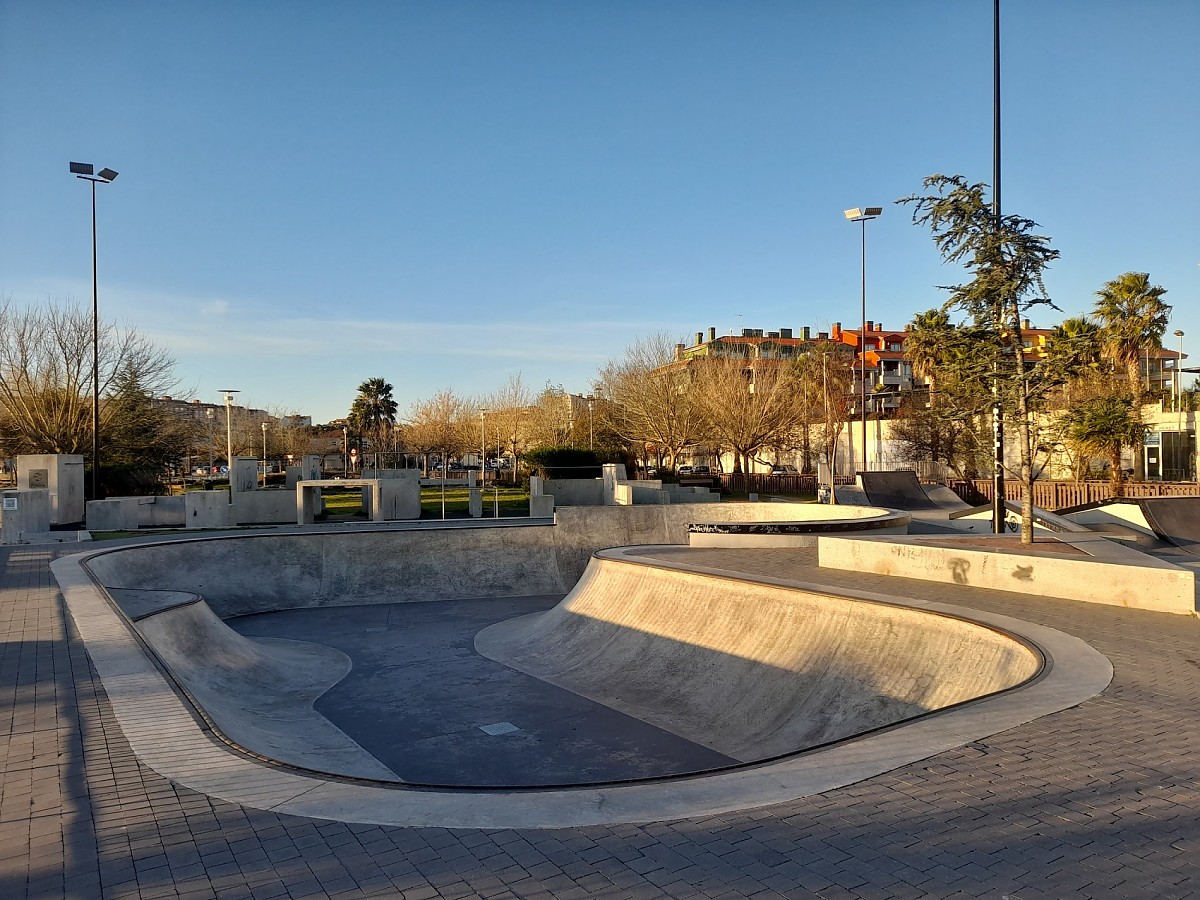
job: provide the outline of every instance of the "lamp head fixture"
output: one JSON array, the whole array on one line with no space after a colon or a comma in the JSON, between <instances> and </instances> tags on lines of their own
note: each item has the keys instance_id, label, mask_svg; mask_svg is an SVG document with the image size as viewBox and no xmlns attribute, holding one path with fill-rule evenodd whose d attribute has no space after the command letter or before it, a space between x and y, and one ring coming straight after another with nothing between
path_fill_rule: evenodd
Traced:
<instances>
[{"instance_id":1,"label":"lamp head fixture","mask_svg":"<svg viewBox=\"0 0 1200 900\"><path fill-rule=\"evenodd\" d=\"M869 220L881 216L883 209L882 207L868 207L864 208L858 208L848 209L844 211L844 215L847 220L854 221L858 221Z\"/></svg>"},{"instance_id":2,"label":"lamp head fixture","mask_svg":"<svg viewBox=\"0 0 1200 900\"><path fill-rule=\"evenodd\" d=\"M109 183L115 180L118 175L116 171L106 167L101 169L99 173L95 173L93 164L89 163L73 162L69 162L69 171L77 177L86 180L103 183Z\"/></svg>"}]
</instances>

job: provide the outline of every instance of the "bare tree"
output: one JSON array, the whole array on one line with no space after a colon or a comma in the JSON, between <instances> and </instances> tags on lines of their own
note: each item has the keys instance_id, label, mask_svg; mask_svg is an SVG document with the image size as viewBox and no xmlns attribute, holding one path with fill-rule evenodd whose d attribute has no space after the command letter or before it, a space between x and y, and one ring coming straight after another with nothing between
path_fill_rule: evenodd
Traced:
<instances>
[{"instance_id":1,"label":"bare tree","mask_svg":"<svg viewBox=\"0 0 1200 900\"><path fill-rule=\"evenodd\" d=\"M846 344L824 341L816 344L795 362L795 370L800 381L811 385L817 389L816 406L819 423L818 440L820 455L830 472L830 503L837 503L836 490L832 481L836 470L838 445L851 413L853 374L853 354Z\"/></svg>"},{"instance_id":2,"label":"bare tree","mask_svg":"<svg viewBox=\"0 0 1200 900\"><path fill-rule=\"evenodd\" d=\"M674 359L674 341L664 332L637 341L626 349L623 357L604 366L597 377L596 390L604 398L595 411L604 427L643 453L652 447L659 463L665 459L668 467L674 468L677 455L701 437L702 417L695 403L695 394L690 389L689 365Z\"/></svg>"},{"instance_id":3,"label":"bare tree","mask_svg":"<svg viewBox=\"0 0 1200 900\"><path fill-rule=\"evenodd\" d=\"M35 452L86 453L91 447L92 353L92 322L90 310L70 302L17 308L10 299L0 302L0 423L0 451L10 454ZM98 337L99 380L101 401L114 397L119 379L134 380L149 397L164 393L174 388L173 358L136 330L100 322ZM112 416L120 414L121 405L101 402L101 430L113 427Z\"/></svg>"},{"instance_id":4,"label":"bare tree","mask_svg":"<svg viewBox=\"0 0 1200 900\"><path fill-rule=\"evenodd\" d=\"M487 409L485 424L485 443L492 446L489 435L495 435L498 443L511 455L513 462L511 476L515 481L520 459L528 448L531 428L533 398L520 373L513 373L501 388L492 394L480 400L480 406Z\"/></svg>"},{"instance_id":5,"label":"bare tree","mask_svg":"<svg viewBox=\"0 0 1200 900\"><path fill-rule=\"evenodd\" d=\"M709 358L688 362L694 376L690 388L693 402L702 416L706 432L717 442L731 449L734 459L733 472L745 471L758 452L766 447L787 444L802 419L803 405L799 401L797 380L793 367L776 360L738 360Z\"/></svg>"},{"instance_id":6,"label":"bare tree","mask_svg":"<svg viewBox=\"0 0 1200 900\"><path fill-rule=\"evenodd\" d=\"M458 397L450 388L437 393L428 400L419 402L412 407L405 430L406 439L411 449L424 457L424 472L428 475L428 458L431 453L440 453L444 466L450 457L460 455L472 445L471 430L471 410L465 399Z\"/></svg>"}]
</instances>

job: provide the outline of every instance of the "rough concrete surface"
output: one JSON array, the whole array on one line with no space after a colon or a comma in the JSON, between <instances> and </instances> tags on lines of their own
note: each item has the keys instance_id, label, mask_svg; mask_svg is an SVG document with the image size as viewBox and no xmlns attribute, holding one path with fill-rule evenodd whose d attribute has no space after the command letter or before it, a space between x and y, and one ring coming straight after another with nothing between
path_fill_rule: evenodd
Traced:
<instances>
[{"instance_id":1,"label":"rough concrete surface","mask_svg":"<svg viewBox=\"0 0 1200 900\"><path fill-rule=\"evenodd\" d=\"M313 708L314 701L344 678L352 668L350 658L337 649L318 643L274 638L246 639L217 618L203 600L166 610L139 620L135 626L165 665L230 740L263 756L296 766L357 777L397 782L400 778Z\"/></svg>"},{"instance_id":2,"label":"rough concrete surface","mask_svg":"<svg viewBox=\"0 0 1200 900\"><path fill-rule=\"evenodd\" d=\"M1200 891L1196 809L1200 809L1200 666L1200 627L1192 620L1150 612L816 568L811 551L682 551L716 570L886 594L1015 616L1078 634L1114 660L1115 680L1100 696L841 787L754 810L617 825L550 829L465 829L394 827L326 821L222 801L161 777L134 756L95 669L48 567L61 546L0 548L1 715L0 897L365 897L756 898L1007 897L1013 900L1072 897L1184 898Z\"/></svg>"},{"instance_id":3,"label":"rough concrete surface","mask_svg":"<svg viewBox=\"0 0 1200 900\"><path fill-rule=\"evenodd\" d=\"M275 811L382 824L438 825L457 827L552 827L649 821L655 818L708 815L776 803L852 782L1081 702L1103 689L1111 677L1111 665L1087 645L1060 632L985 612L974 612L968 617L985 625L1017 634L1036 646L1048 661L1043 677L1013 690L843 743L758 765L689 779L575 789L545 789L523 794L464 791L415 791L340 782L282 770L232 754L199 726L190 708L153 665L76 558L66 558L53 564L67 603L112 698L121 727L141 760L176 782L226 800ZM899 604L960 618L952 607L907 599ZM712 575L685 557L653 565ZM373 544L364 541L357 563L362 569L374 567ZM606 551L606 555L657 558L640 549ZM878 595L840 591L841 595L860 600L893 602ZM477 529L476 544L505 529ZM811 585L780 581L780 586L815 591ZM185 541L177 549L186 555L187 546L200 547L204 542ZM280 550L278 544L256 543L257 550ZM704 560L704 552L672 547L674 553L695 553ZM139 549L162 549L152 543Z\"/></svg>"},{"instance_id":4,"label":"rough concrete surface","mask_svg":"<svg viewBox=\"0 0 1200 900\"><path fill-rule=\"evenodd\" d=\"M478 634L474 644L481 654L622 711L745 762L769 758L853 735L1014 686L1034 676L1042 665L1035 654L1012 638L974 624L928 613L694 573L653 568L627 559L594 558L574 591L552 610L492 625Z\"/></svg>"}]
</instances>

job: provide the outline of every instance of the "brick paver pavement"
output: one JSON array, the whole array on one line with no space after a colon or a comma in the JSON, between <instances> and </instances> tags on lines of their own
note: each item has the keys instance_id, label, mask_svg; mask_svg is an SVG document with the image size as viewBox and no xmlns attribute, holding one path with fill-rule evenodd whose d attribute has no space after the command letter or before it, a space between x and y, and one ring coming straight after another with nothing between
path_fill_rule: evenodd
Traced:
<instances>
[{"instance_id":1,"label":"brick paver pavement","mask_svg":"<svg viewBox=\"0 0 1200 900\"><path fill-rule=\"evenodd\" d=\"M175 786L140 764L128 748L48 570L55 547L0 548L0 724L3 785L0 794L0 897L401 897L408 898L897 897L1183 897L1200 895L1200 622L1185 617L939 586L899 579L810 570L811 554L774 551L693 551L693 560L709 565L961 603L1043 623L1086 639L1114 662L1116 677L1106 693L1082 705L843 789L758 810L693 820L541 831L388 828L304 819L239 807Z\"/></svg>"}]
</instances>

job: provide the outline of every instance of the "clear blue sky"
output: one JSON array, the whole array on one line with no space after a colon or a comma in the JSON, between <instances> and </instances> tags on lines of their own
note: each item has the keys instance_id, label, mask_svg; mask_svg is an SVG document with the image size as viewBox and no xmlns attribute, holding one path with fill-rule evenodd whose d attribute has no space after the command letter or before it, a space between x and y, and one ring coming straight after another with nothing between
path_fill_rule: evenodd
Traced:
<instances>
[{"instance_id":1,"label":"clear blue sky","mask_svg":"<svg viewBox=\"0 0 1200 900\"><path fill-rule=\"evenodd\" d=\"M960 280L895 199L919 190L922 177L937 171L989 182L992 174L991 1L842 2L502 2L76 2L0 0L0 295L22 305L47 298L91 300L89 188L66 171L72 159L117 169L120 178L99 190L101 315L134 324L166 346L178 361L180 395L218 402L220 387L240 388L244 403L328 419L345 414L361 379L382 375L394 384L401 409L445 386L467 395L487 393L517 371L535 390L548 381L585 392L599 366L639 336L663 330L689 339L699 329L853 326L859 320L860 228L843 220L844 208L881 204L885 215L868 226L868 317L896 328L943 299L934 285ZM1200 4L1192 0L1006 0L1003 7L1004 209L1039 221L1062 255L1048 281L1062 314L1049 310L1034 321L1045 326L1090 308L1095 289L1127 270L1145 271L1166 288L1192 360L1200 353L1200 165Z\"/></svg>"}]
</instances>

